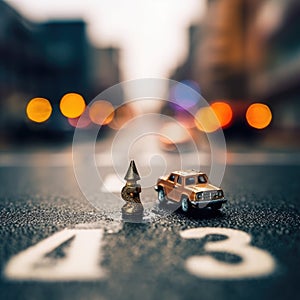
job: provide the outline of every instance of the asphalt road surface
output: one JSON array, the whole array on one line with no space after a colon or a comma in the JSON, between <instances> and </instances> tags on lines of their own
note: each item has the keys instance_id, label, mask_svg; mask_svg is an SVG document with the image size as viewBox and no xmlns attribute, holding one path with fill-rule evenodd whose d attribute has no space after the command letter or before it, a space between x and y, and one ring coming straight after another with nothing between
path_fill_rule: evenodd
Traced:
<instances>
[{"instance_id":1,"label":"asphalt road surface","mask_svg":"<svg viewBox=\"0 0 300 300\"><path fill-rule=\"evenodd\" d=\"M229 202L218 213L209 209L195 211L188 215L179 210L163 217L139 224L122 222L103 211L96 210L83 196L78 187L71 165L62 163L52 164L30 164L30 152L28 156L2 156L0 172L0 258L2 274L0 285L0 299L188 299L299 299L300 263L300 216L299 212L300 194L300 163L289 158L280 163L265 156L265 162L228 165L222 185ZM105 199L110 195L104 192L94 197ZM34 162L39 160L33 154Z\"/></svg>"}]
</instances>

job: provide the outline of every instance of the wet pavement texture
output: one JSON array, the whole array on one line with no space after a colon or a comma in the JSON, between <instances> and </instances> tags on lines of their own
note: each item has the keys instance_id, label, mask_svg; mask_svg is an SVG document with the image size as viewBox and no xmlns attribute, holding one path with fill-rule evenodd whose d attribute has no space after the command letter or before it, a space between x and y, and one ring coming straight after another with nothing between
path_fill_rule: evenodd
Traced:
<instances>
[{"instance_id":1,"label":"wet pavement texture","mask_svg":"<svg viewBox=\"0 0 300 300\"><path fill-rule=\"evenodd\" d=\"M119 220L113 220L106 211L95 209L84 197L78 187L72 167L0 167L1 186L0 193L0 261L2 273L0 285L0 299L179 299L272 299L299 298L300 294L298 284L300 277L300 216L299 212L300 194L300 165L256 166L228 166L223 181L222 186L228 201L218 213L209 209L195 210L187 215L180 210L141 224L125 223ZM73 228L80 223L88 226L104 228L101 265L106 271L106 277L98 280L52 281L32 280L14 280L6 276L5 267L11 257L57 232L66 228ZM188 228L218 227L235 229L243 231L252 236L251 245L268 252L275 259L276 267L273 273L263 277L241 278L229 280L198 277L189 272L185 266L186 261L189 257L197 255L209 255L222 262L234 265L240 263L244 258L228 253L209 253L204 250L205 243L213 241L215 237L209 237L199 240L182 238L179 233ZM106 193L94 195L101 200L110 196ZM147 196L155 199L156 194L149 191Z\"/></svg>"}]
</instances>

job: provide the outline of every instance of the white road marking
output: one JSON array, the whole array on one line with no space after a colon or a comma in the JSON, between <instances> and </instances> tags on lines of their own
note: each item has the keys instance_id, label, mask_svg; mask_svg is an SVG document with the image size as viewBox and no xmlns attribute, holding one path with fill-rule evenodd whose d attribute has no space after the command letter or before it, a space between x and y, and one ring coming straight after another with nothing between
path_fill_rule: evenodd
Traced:
<instances>
[{"instance_id":1,"label":"white road marking","mask_svg":"<svg viewBox=\"0 0 300 300\"><path fill-rule=\"evenodd\" d=\"M5 277L12 280L66 281L77 280L98 280L105 277L105 270L100 266L101 254L101 249L103 238L103 229L65 229L58 232L12 257L8 262L4 271ZM46 255L52 252L62 244L72 238L74 237L70 245L65 252L65 257L54 260L47 258Z\"/></svg>"},{"instance_id":2,"label":"white road marking","mask_svg":"<svg viewBox=\"0 0 300 300\"><path fill-rule=\"evenodd\" d=\"M119 176L116 174L108 174L104 179L103 184L101 188L101 191L105 193L120 193L121 190L124 185L125 181L121 180Z\"/></svg>"},{"instance_id":3,"label":"white road marking","mask_svg":"<svg viewBox=\"0 0 300 300\"><path fill-rule=\"evenodd\" d=\"M228 237L226 240L207 242L203 248L208 252L216 252L233 254L239 256L242 260L241 262L233 264L222 262L208 255L196 256L192 256L187 259L185 265L186 269L192 274L198 277L212 279L241 279L265 276L271 274L275 269L275 261L271 255L268 252L248 244L251 242L251 236L243 231L227 228L202 227L204 228L198 228L188 229L180 232L181 237L188 239L201 239L208 235L222 235Z\"/></svg>"},{"instance_id":4,"label":"white road marking","mask_svg":"<svg viewBox=\"0 0 300 300\"><path fill-rule=\"evenodd\" d=\"M118 165L120 162L118 157L117 157L113 159L112 154L111 152L108 152L104 153L100 153L95 155L95 158L97 166L108 167L115 165Z\"/></svg>"},{"instance_id":5,"label":"white road marking","mask_svg":"<svg viewBox=\"0 0 300 300\"><path fill-rule=\"evenodd\" d=\"M106 232L113 233L119 232L122 226L118 223L114 223L112 228L107 224L91 223L93 224L79 224L73 229L65 229L58 232L12 257L8 262L4 270L5 277L10 280L62 281L71 281L100 280L106 277L107 273L100 264L102 257L103 233L105 228ZM242 231L228 228L217 228L204 227L189 229L180 232L180 236L185 239L201 239L208 235L221 235L227 237L226 240L207 242L203 248L208 252L213 252L228 253L239 256L242 260L240 263L228 263L222 262L208 255L194 256L187 258L185 265L186 270L196 276L209 279L238 279L251 278L269 275L274 271L276 266L275 261L271 255L266 251L250 245L251 239L250 235ZM46 256L64 243L70 241L70 246L65 245L66 249L63 249L65 255L60 258L51 258Z\"/></svg>"},{"instance_id":6,"label":"white road marking","mask_svg":"<svg viewBox=\"0 0 300 300\"><path fill-rule=\"evenodd\" d=\"M75 229L104 229L105 233L112 234L114 234L120 232L121 229L122 231L123 226L122 222L117 221L113 220L108 221L100 220L94 223L85 223L77 224L75 227Z\"/></svg>"}]
</instances>

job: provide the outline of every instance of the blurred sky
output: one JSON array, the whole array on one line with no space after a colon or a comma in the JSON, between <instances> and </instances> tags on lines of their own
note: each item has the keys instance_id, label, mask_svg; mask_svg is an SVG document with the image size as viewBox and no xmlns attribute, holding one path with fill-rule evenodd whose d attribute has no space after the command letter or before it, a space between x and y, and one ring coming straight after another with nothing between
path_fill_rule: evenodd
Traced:
<instances>
[{"instance_id":1,"label":"blurred sky","mask_svg":"<svg viewBox=\"0 0 300 300\"><path fill-rule=\"evenodd\" d=\"M167 77L170 71L174 68L183 60L187 50L187 44L188 38L186 29L191 24L199 21L205 10L205 0L58 0L5 0L25 16L36 21L44 21L50 19L75 18L83 18L88 24L88 32L93 44L100 46L120 46L122 50L122 58L123 79L130 79L142 77Z\"/></svg>"}]
</instances>

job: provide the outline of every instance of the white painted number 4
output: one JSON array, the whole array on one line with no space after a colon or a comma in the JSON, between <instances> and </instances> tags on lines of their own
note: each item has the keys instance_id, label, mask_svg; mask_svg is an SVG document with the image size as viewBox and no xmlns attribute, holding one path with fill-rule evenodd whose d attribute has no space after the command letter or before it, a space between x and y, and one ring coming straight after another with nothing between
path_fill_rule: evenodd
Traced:
<instances>
[{"instance_id":1,"label":"white painted number 4","mask_svg":"<svg viewBox=\"0 0 300 300\"><path fill-rule=\"evenodd\" d=\"M32 280L55 281L84 280L94 280L103 278L106 274L100 265L102 240L103 236L103 229L65 229L56 233L49 237L21 252L10 259L5 269L5 274L7 278L15 280ZM51 253L68 241L72 242L64 252L64 257L54 260L47 258L47 254Z\"/></svg>"},{"instance_id":2,"label":"white painted number 4","mask_svg":"<svg viewBox=\"0 0 300 300\"><path fill-rule=\"evenodd\" d=\"M5 271L6 278L14 280L33 280L56 281L81 280L98 280L105 277L105 271L100 264L102 255L103 235L103 229L78 229L66 229L58 232L12 257L7 264ZM239 279L253 277L265 276L273 272L275 268L275 262L271 255L265 251L250 245L251 237L245 232L238 230L223 228L208 228L197 228L185 230L180 232L180 236L185 239L200 239L210 235L221 235L227 237L226 240L207 242L204 248L205 252L214 252L229 253L237 256L241 258L241 262L233 264L222 262L208 255L191 256L186 260L185 265L186 270L192 274L201 278L220 279ZM57 258L50 258L49 255L69 241L70 245L64 249L64 256Z\"/></svg>"},{"instance_id":3,"label":"white painted number 4","mask_svg":"<svg viewBox=\"0 0 300 300\"><path fill-rule=\"evenodd\" d=\"M198 228L188 229L180 232L181 237L185 239L200 239L210 235L221 235L227 238L226 240L207 242L204 247L205 252L226 253L236 255L241 258L241 262L233 264L222 262L208 255L196 256L189 257L186 261L185 264L187 271L196 276L204 278L217 279L238 279L265 276L271 274L275 268L275 262L272 256L266 251L250 245L251 237L246 233L239 230L224 228L215 228L208 227L204 228Z\"/></svg>"}]
</instances>

